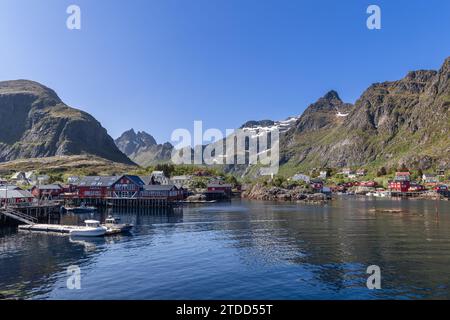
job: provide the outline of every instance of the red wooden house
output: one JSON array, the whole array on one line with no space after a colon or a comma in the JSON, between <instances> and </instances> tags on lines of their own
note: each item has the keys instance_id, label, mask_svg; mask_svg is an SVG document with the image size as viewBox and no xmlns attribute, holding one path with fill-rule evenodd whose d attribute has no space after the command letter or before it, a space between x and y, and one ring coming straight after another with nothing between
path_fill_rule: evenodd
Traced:
<instances>
[{"instance_id":1,"label":"red wooden house","mask_svg":"<svg viewBox=\"0 0 450 320\"><path fill-rule=\"evenodd\" d=\"M82 178L78 186L78 198L135 198L139 197L139 192L144 184L144 183L138 176L128 175L121 176L90 176Z\"/></svg>"},{"instance_id":2,"label":"red wooden house","mask_svg":"<svg viewBox=\"0 0 450 320\"><path fill-rule=\"evenodd\" d=\"M363 181L362 183L361 181L359 185L361 186L368 187L375 187L377 186L377 182L373 181Z\"/></svg>"},{"instance_id":3,"label":"red wooden house","mask_svg":"<svg viewBox=\"0 0 450 320\"><path fill-rule=\"evenodd\" d=\"M217 181L211 181L211 182L207 184L207 191L210 192L220 193L221 192L227 195L227 196L231 196L232 192L232 185L220 180L215 180Z\"/></svg>"},{"instance_id":4,"label":"red wooden house","mask_svg":"<svg viewBox=\"0 0 450 320\"><path fill-rule=\"evenodd\" d=\"M106 198L110 193L110 189L112 185L120 179L120 176L87 176L82 178L78 184L78 198Z\"/></svg>"},{"instance_id":5,"label":"red wooden house","mask_svg":"<svg viewBox=\"0 0 450 320\"><path fill-rule=\"evenodd\" d=\"M45 198L58 198L64 191L63 187L61 185L57 184L52 184L50 185L38 185L34 186L31 188L31 192L33 196L40 199Z\"/></svg>"},{"instance_id":6,"label":"red wooden house","mask_svg":"<svg viewBox=\"0 0 450 320\"><path fill-rule=\"evenodd\" d=\"M389 188L391 191L404 192L408 192L411 184L410 181L410 173L408 172L397 172L393 181L389 181Z\"/></svg>"},{"instance_id":7,"label":"red wooden house","mask_svg":"<svg viewBox=\"0 0 450 320\"><path fill-rule=\"evenodd\" d=\"M184 197L184 191L182 188L178 188L172 184L167 185L144 185L140 193L140 197L146 199L146 198L157 199L159 198L168 200L169 201L182 200Z\"/></svg>"},{"instance_id":8,"label":"red wooden house","mask_svg":"<svg viewBox=\"0 0 450 320\"><path fill-rule=\"evenodd\" d=\"M24 206L31 205L35 199L32 194L28 191L23 190L19 188L16 188L12 186L5 186L0 188L0 206L4 206L5 204L17 206Z\"/></svg>"},{"instance_id":9,"label":"red wooden house","mask_svg":"<svg viewBox=\"0 0 450 320\"><path fill-rule=\"evenodd\" d=\"M109 197L114 198L140 198L140 192L145 184L143 180L140 177L132 175L125 175L121 177L116 181L112 184L109 190Z\"/></svg>"}]
</instances>

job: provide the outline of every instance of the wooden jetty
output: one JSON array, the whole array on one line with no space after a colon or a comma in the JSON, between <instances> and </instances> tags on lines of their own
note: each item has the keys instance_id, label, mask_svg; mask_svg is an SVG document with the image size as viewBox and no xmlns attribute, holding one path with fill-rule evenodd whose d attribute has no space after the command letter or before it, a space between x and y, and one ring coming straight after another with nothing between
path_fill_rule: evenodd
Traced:
<instances>
[{"instance_id":1,"label":"wooden jetty","mask_svg":"<svg viewBox=\"0 0 450 320\"><path fill-rule=\"evenodd\" d=\"M81 230L86 228L84 226L66 225L39 224L28 224L24 225L19 225L18 228L21 231L26 231L43 232L52 233L69 234L73 230ZM113 235L118 234L123 232L118 228L108 228L105 234L105 236Z\"/></svg>"},{"instance_id":2,"label":"wooden jetty","mask_svg":"<svg viewBox=\"0 0 450 320\"><path fill-rule=\"evenodd\" d=\"M26 225L20 225L18 226L19 230L28 231L50 232L61 233L70 233L71 230L78 230L84 227L74 226L63 225L41 224L28 224Z\"/></svg>"},{"instance_id":3,"label":"wooden jetty","mask_svg":"<svg viewBox=\"0 0 450 320\"><path fill-rule=\"evenodd\" d=\"M46 205L24 206L9 206L6 208L4 207L0 208L0 226L4 225L31 224L39 222L48 222L48 223L52 220L58 220L60 217L60 206L52 204L44 204Z\"/></svg>"},{"instance_id":4,"label":"wooden jetty","mask_svg":"<svg viewBox=\"0 0 450 320\"><path fill-rule=\"evenodd\" d=\"M27 225L32 225L38 222L38 219L29 215L23 213L19 211L7 208L1 208L0 211L0 215L3 215L20 223L23 223Z\"/></svg>"},{"instance_id":5,"label":"wooden jetty","mask_svg":"<svg viewBox=\"0 0 450 320\"><path fill-rule=\"evenodd\" d=\"M65 199L65 204L78 205L84 204L89 206L104 207L127 208L137 209L142 208L164 208L171 207L176 205L176 201L171 201L164 197L144 198L115 198L111 197L103 198L83 198L74 197Z\"/></svg>"}]
</instances>

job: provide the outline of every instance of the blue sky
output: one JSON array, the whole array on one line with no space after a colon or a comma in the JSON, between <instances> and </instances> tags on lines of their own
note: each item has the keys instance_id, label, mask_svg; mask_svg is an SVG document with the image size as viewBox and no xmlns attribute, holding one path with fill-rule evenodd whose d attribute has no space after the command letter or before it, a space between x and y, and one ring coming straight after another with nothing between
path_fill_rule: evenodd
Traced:
<instances>
[{"instance_id":1,"label":"blue sky","mask_svg":"<svg viewBox=\"0 0 450 320\"><path fill-rule=\"evenodd\" d=\"M158 1L54 0L0 0L0 80L31 79L52 87L68 105L87 111L97 118L114 138L129 128L148 131L160 142L169 140L171 132L178 127L192 130L194 120L203 120L205 128L225 129L238 127L247 120L280 119L299 114L311 103L331 89L337 90L344 101L354 102L371 83L402 78L411 69L437 69L450 54L450 0L410 1L403 0L373 1L227 0L162 0ZM82 30L66 29L66 8L71 4L80 5L82 12ZM380 5L382 12L382 30L366 29L366 9L371 4Z\"/></svg>"}]
</instances>

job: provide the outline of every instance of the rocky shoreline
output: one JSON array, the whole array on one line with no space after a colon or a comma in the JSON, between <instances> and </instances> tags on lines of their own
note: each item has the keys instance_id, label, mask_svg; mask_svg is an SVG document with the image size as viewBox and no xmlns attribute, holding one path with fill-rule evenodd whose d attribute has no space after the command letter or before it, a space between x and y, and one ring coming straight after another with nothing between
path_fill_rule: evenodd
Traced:
<instances>
[{"instance_id":1,"label":"rocky shoreline","mask_svg":"<svg viewBox=\"0 0 450 320\"><path fill-rule=\"evenodd\" d=\"M290 201L310 203L314 203L323 204L327 203L329 199L326 194L320 193L313 193L306 188L297 186L291 189L287 189L279 187L271 186L266 186L262 184L258 183L252 186L248 186L247 190L243 191L241 197L246 199L255 200L278 201Z\"/></svg>"}]
</instances>

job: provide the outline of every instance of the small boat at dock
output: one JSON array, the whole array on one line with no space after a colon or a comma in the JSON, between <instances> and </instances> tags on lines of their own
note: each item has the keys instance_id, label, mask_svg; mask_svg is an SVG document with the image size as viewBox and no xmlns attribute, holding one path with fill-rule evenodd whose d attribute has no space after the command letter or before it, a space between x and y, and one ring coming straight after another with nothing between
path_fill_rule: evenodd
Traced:
<instances>
[{"instance_id":1,"label":"small boat at dock","mask_svg":"<svg viewBox=\"0 0 450 320\"><path fill-rule=\"evenodd\" d=\"M115 218L115 222L113 224L111 219L107 224L102 225L99 221L95 220L88 220L84 221L86 226L66 225L38 224L19 225L18 229L21 231L25 231L42 232L53 233L68 234L72 237L97 237L115 235L128 232L134 225L128 224L119 224Z\"/></svg>"},{"instance_id":2,"label":"small boat at dock","mask_svg":"<svg viewBox=\"0 0 450 320\"><path fill-rule=\"evenodd\" d=\"M97 237L106 235L107 229L105 226L101 226L99 221L95 220L87 220L85 221L84 221L86 226L80 228L74 229L69 232L70 236L83 237Z\"/></svg>"},{"instance_id":3,"label":"small boat at dock","mask_svg":"<svg viewBox=\"0 0 450 320\"><path fill-rule=\"evenodd\" d=\"M213 203L217 203L217 200L183 200L185 201L181 201L178 203L187 204L200 204Z\"/></svg>"},{"instance_id":4,"label":"small boat at dock","mask_svg":"<svg viewBox=\"0 0 450 320\"><path fill-rule=\"evenodd\" d=\"M386 197L390 196L390 193L388 191L380 190L376 190L378 191L374 192L374 196L377 197Z\"/></svg>"},{"instance_id":5,"label":"small boat at dock","mask_svg":"<svg viewBox=\"0 0 450 320\"><path fill-rule=\"evenodd\" d=\"M121 224L120 222L120 218L116 218L110 215L105 221L105 224L102 226L105 226L110 234L117 233L121 233L128 232L133 228L133 224Z\"/></svg>"},{"instance_id":6,"label":"small boat at dock","mask_svg":"<svg viewBox=\"0 0 450 320\"><path fill-rule=\"evenodd\" d=\"M87 206L85 204L81 204L79 207L65 207L64 209L68 212L74 213L76 214L91 213L97 211L97 207Z\"/></svg>"},{"instance_id":7,"label":"small boat at dock","mask_svg":"<svg viewBox=\"0 0 450 320\"><path fill-rule=\"evenodd\" d=\"M100 225L99 221L93 220L86 220L85 222L86 226L66 225L40 224L23 225L19 225L18 229L21 231L29 231L40 232L55 233L68 234L72 236L89 237L94 237L103 236L107 234L107 228Z\"/></svg>"}]
</instances>

